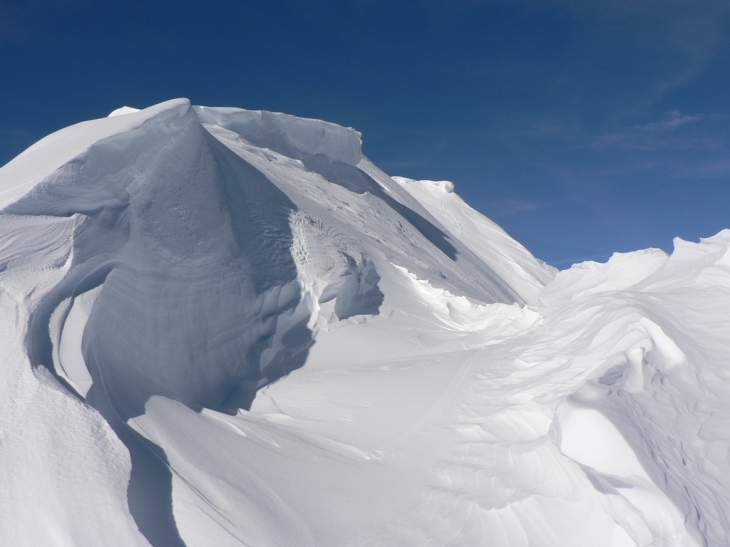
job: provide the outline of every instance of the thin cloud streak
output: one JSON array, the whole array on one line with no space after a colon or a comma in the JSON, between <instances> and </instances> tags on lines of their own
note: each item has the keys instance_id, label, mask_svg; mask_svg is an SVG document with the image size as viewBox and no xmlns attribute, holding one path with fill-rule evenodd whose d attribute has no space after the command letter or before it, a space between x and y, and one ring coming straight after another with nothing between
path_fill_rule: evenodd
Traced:
<instances>
[{"instance_id":1,"label":"thin cloud streak","mask_svg":"<svg viewBox=\"0 0 730 547\"><path fill-rule=\"evenodd\" d=\"M730 143L728 127L730 119L730 114L719 113L686 115L677 110L673 110L666 114L662 120L642 125L634 125L598 135L589 142L588 146L595 149L618 148L645 151L678 150L690 150L694 149L715 150L727 148Z\"/></svg>"},{"instance_id":2,"label":"thin cloud streak","mask_svg":"<svg viewBox=\"0 0 730 547\"><path fill-rule=\"evenodd\" d=\"M487 5L551 16L561 14L574 22L575 33L571 55L564 61L570 72L591 72L597 81L606 79L606 95L596 99L600 101L613 101L612 107L619 113L631 116L642 109L650 108L669 92L692 81L706 70L715 55L726 43L725 31L730 12L730 3L725 0L709 0L701 2L694 0L609 0L461 0L439 9L447 12L453 5L465 10ZM622 66L622 81L614 81L616 66ZM427 1L431 6L436 1Z\"/></svg>"}]
</instances>

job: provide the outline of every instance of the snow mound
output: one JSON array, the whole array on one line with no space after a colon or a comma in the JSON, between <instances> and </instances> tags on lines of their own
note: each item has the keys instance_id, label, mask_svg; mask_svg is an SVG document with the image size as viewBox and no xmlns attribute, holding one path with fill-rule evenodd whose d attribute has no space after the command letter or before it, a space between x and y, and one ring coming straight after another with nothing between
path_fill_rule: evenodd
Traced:
<instances>
[{"instance_id":1,"label":"snow mound","mask_svg":"<svg viewBox=\"0 0 730 547\"><path fill-rule=\"evenodd\" d=\"M123 106L111 112L107 117L113 117L125 115L134 113L139 112L140 109L135 108L127 106Z\"/></svg>"},{"instance_id":2,"label":"snow mound","mask_svg":"<svg viewBox=\"0 0 730 547\"><path fill-rule=\"evenodd\" d=\"M730 230L695 244L678 240L671 256L655 249L615 255L605 264L586 262L560 273L538 260L497 225L462 202L449 181L419 181L386 175L362 154L360 133L351 128L277 113L196 106L180 98L142 110L122 107L103 119L84 122L48 136L0 169L0 408L0 513L10 525L0 527L0 545L101 545L172 547L261 545L333 546L663 546L726 545L730 540L730 406L726 359L730 349Z\"/></svg>"}]
</instances>

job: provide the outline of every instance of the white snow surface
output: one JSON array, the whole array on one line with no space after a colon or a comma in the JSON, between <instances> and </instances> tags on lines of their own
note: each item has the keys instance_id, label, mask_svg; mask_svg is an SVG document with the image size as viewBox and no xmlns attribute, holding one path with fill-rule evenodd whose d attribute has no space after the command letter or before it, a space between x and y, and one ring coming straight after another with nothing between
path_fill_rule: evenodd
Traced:
<instances>
[{"instance_id":1,"label":"white snow surface","mask_svg":"<svg viewBox=\"0 0 730 547\"><path fill-rule=\"evenodd\" d=\"M605 265L588 261L558 273L461 200L450 182L390 178L362 155L360 133L331 123L268 112L191 106L188 100L173 100L143 110L123 106L107 118L77 124L44 138L0 170L0 546L416 546L565 547L725 546L730 537L730 229L694 244L677 239L672 255L654 249L614 255Z\"/></svg>"}]
</instances>

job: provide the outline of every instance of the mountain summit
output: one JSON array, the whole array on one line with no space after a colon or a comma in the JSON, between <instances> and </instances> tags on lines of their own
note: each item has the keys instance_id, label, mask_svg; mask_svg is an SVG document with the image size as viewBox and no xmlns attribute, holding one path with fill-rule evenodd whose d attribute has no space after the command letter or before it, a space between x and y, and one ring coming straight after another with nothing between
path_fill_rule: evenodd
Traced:
<instances>
[{"instance_id":1,"label":"mountain summit","mask_svg":"<svg viewBox=\"0 0 730 547\"><path fill-rule=\"evenodd\" d=\"M560 273L535 258L501 228L462 202L449 181L419 181L386 175L361 153L361 133L335 124L270 112L196 106L181 98L142 110L121 107L107 118L80 123L43 138L0 170L0 485L1 542L8 545L311 546L721 545L727 529L728 486L727 379L721 369L730 344L730 232L693 244L679 241L671 258L657 249L615 256L606 264L585 263Z\"/></svg>"}]
</instances>

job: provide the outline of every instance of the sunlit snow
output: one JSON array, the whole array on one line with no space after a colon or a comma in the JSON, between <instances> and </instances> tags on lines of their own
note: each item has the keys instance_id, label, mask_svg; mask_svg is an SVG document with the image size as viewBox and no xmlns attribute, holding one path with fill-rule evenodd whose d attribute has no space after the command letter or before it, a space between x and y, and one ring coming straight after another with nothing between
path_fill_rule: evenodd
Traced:
<instances>
[{"instance_id":1,"label":"sunlit snow","mask_svg":"<svg viewBox=\"0 0 730 547\"><path fill-rule=\"evenodd\" d=\"M730 229L698 243L676 240L672 255L654 249L614 255L606 264L586 262L560 272L538 260L493 222L467 206L449 181L419 181L386 175L362 154L360 133L334 124L268 112L194 106L176 99L142 110L123 106L106 118L81 123L45 137L0 170L0 546L405 546L575 547L720 546L730 544Z\"/></svg>"}]
</instances>

